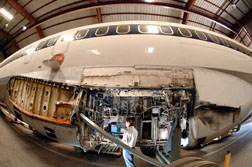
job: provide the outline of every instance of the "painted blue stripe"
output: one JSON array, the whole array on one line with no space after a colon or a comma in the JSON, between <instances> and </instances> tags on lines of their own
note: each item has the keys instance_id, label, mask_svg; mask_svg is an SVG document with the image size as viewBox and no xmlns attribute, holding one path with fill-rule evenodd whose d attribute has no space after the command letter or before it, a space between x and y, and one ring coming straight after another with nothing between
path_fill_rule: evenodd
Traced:
<instances>
[{"instance_id":1,"label":"painted blue stripe","mask_svg":"<svg viewBox=\"0 0 252 167\"><path fill-rule=\"evenodd\" d=\"M118 25L115 25L109 26L109 30L107 34L99 36L96 36L95 33L98 28L101 28L99 27L91 28L85 38L83 38L81 39L92 38L101 37L117 35L126 35L133 34L150 35L154 35L173 36L186 38L190 38L194 39L208 42L212 43L226 47L230 48L248 55L249 56L252 56L250 55L249 55L250 51L248 49L248 53L246 53L242 50L233 48L229 43L229 46L224 45L224 43L219 39L222 38L214 35L212 36L215 36L220 42L221 43L216 43L210 38L209 34L201 31L197 31L203 33L204 33L207 38L207 40L200 39L193 29L187 29L192 35L192 37L186 37L181 34L179 30L179 27L172 26L168 26L172 28L173 32L173 34L164 34L159 30L158 29L158 33L141 33L138 28L139 28L139 24L134 24L130 25L127 26L130 26L130 32L129 32L126 34L118 34L116 31L116 29ZM227 39L228 43L233 42L229 40L228 40ZM75 36L77 35L79 31L77 31L75 35ZM159 28L159 25L152 25L154 26L158 26ZM75 37L75 40L82 40L80 39L76 39ZM236 45L235 43L232 45Z\"/></svg>"}]
</instances>

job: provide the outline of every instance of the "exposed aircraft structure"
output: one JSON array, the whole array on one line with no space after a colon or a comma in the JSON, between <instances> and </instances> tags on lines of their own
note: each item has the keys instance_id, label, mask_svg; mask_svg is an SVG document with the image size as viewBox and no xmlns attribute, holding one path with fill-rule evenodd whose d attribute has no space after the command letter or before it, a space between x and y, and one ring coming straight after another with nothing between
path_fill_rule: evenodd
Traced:
<instances>
[{"instance_id":1,"label":"exposed aircraft structure","mask_svg":"<svg viewBox=\"0 0 252 167\"><path fill-rule=\"evenodd\" d=\"M31 44L11 56L0 64L0 93L1 106L6 108L19 119L25 122L42 134L59 141L88 150L93 148L102 143L110 143L103 136L82 121L81 114L87 117L98 126L116 137L127 116L133 116L136 120L136 127L139 133L138 140L138 146L149 146L166 145L174 118L178 113L181 118L182 136L185 141L184 146L190 148L206 143L214 138L223 134L243 121L250 114L252 107L252 51L233 40L222 35L198 28L176 24L157 22L138 22L116 22L82 27L56 34ZM115 127L112 131L111 124Z\"/></svg>"}]
</instances>

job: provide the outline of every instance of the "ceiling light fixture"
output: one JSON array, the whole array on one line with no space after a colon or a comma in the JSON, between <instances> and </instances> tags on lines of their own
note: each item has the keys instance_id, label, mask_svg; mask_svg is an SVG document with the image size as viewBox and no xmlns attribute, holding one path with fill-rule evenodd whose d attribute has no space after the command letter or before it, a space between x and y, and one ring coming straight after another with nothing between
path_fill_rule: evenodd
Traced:
<instances>
[{"instance_id":1,"label":"ceiling light fixture","mask_svg":"<svg viewBox=\"0 0 252 167\"><path fill-rule=\"evenodd\" d=\"M0 8L0 13L5 19L9 21L13 19L13 16L7 11L3 8Z\"/></svg>"},{"instance_id":2,"label":"ceiling light fixture","mask_svg":"<svg viewBox=\"0 0 252 167\"><path fill-rule=\"evenodd\" d=\"M23 26L22 29L24 31L28 28L25 26Z\"/></svg>"},{"instance_id":3,"label":"ceiling light fixture","mask_svg":"<svg viewBox=\"0 0 252 167\"><path fill-rule=\"evenodd\" d=\"M237 5L236 7L236 4L232 4L232 8L235 9L236 9Z\"/></svg>"},{"instance_id":4,"label":"ceiling light fixture","mask_svg":"<svg viewBox=\"0 0 252 167\"><path fill-rule=\"evenodd\" d=\"M233 0L232 2L231 0L231 4L233 9L236 9L237 5L236 7L237 2L234 1L236 0Z\"/></svg>"},{"instance_id":5,"label":"ceiling light fixture","mask_svg":"<svg viewBox=\"0 0 252 167\"><path fill-rule=\"evenodd\" d=\"M148 53L153 53L154 52L154 48L152 47L148 47L147 50Z\"/></svg>"}]
</instances>

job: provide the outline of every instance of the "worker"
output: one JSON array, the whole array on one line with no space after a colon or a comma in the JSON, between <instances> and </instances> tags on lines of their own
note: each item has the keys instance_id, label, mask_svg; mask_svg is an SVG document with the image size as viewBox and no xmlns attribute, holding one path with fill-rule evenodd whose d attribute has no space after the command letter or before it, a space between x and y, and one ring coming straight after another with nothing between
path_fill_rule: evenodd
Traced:
<instances>
[{"instance_id":1,"label":"worker","mask_svg":"<svg viewBox=\"0 0 252 167\"><path fill-rule=\"evenodd\" d=\"M127 118L126 119L126 128L127 128L124 133L122 140L123 143L134 149L136 144L138 133L138 132L133 125L134 123L134 119L133 117L129 117ZM123 157L125 161L126 167L134 167L133 154L127 150L125 149L123 149Z\"/></svg>"}]
</instances>

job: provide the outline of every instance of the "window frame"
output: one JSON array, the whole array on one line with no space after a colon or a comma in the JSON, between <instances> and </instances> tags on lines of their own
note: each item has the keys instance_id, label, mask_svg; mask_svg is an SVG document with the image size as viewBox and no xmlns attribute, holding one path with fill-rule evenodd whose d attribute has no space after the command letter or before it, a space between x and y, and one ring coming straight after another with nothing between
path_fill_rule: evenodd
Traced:
<instances>
[{"instance_id":1,"label":"window frame","mask_svg":"<svg viewBox=\"0 0 252 167\"><path fill-rule=\"evenodd\" d=\"M47 42L47 40L44 40L40 42L36 48L36 51L40 50L44 47ZM44 44L40 47L39 47L41 44L42 43Z\"/></svg>"},{"instance_id":2,"label":"window frame","mask_svg":"<svg viewBox=\"0 0 252 167\"><path fill-rule=\"evenodd\" d=\"M217 36L216 36L212 34L208 34L210 38L212 41L213 42L216 44L220 44L220 41ZM218 42L216 42L213 38L213 37L217 39Z\"/></svg>"},{"instance_id":3,"label":"window frame","mask_svg":"<svg viewBox=\"0 0 252 167\"><path fill-rule=\"evenodd\" d=\"M229 41L230 45L231 45L232 49L238 50L238 48L236 44L232 41Z\"/></svg>"},{"instance_id":4,"label":"window frame","mask_svg":"<svg viewBox=\"0 0 252 167\"><path fill-rule=\"evenodd\" d=\"M48 39L48 41L46 45L48 47L54 46L56 43L59 37L60 36L55 36L57 37L53 37L50 39ZM49 44L51 40L53 40L54 38L54 42L50 45Z\"/></svg>"},{"instance_id":5,"label":"window frame","mask_svg":"<svg viewBox=\"0 0 252 167\"><path fill-rule=\"evenodd\" d=\"M98 27L95 32L95 36L103 36L107 34L109 30L109 26L105 26L101 27ZM97 32L100 31L98 30L102 28L107 28L106 32L103 34L97 34Z\"/></svg>"},{"instance_id":6,"label":"window frame","mask_svg":"<svg viewBox=\"0 0 252 167\"><path fill-rule=\"evenodd\" d=\"M237 47L240 52L244 54L245 54L245 52L242 46L241 46L237 44Z\"/></svg>"},{"instance_id":7,"label":"window frame","mask_svg":"<svg viewBox=\"0 0 252 167\"><path fill-rule=\"evenodd\" d=\"M138 26L138 32L142 34L159 34L160 33L159 26L158 25L148 24L141 24L139 25ZM156 33L152 32L145 32L141 31L141 26L156 26L159 32Z\"/></svg>"},{"instance_id":8,"label":"window frame","mask_svg":"<svg viewBox=\"0 0 252 167\"><path fill-rule=\"evenodd\" d=\"M178 27L179 33L184 37L186 37L191 38L192 36L192 34L190 30L186 28L180 27ZM182 33L181 29L183 29L189 32L190 36L188 36Z\"/></svg>"},{"instance_id":9,"label":"window frame","mask_svg":"<svg viewBox=\"0 0 252 167\"><path fill-rule=\"evenodd\" d=\"M202 40L207 41L208 39L205 33L201 31L194 30L194 31L198 38ZM199 36L198 32L202 33L205 38L206 39L202 39L200 35Z\"/></svg>"},{"instance_id":10,"label":"window frame","mask_svg":"<svg viewBox=\"0 0 252 167\"><path fill-rule=\"evenodd\" d=\"M230 47L230 45L226 39L220 37L219 38L223 45L227 47ZM225 43L227 43L225 44ZM226 45L226 44L228 44Z\"/></svg>"},{"instance_id":11,"label":"window frame","mask_svg":"<svg viewBox=\"0 0 252 167\"><path fill-rule=\"evenodd\" d=\"M174 33L174 32L171 26L159 26L159 29L162 34L169 35L173 35ZM171 33L167 33L163 32L161 27L169 27L171 31Z\"/></svg>"},{"instance_id":12,"label":"window frame","mask_svg":"<svg viewBox=\"0 0 252 167\"><path fill-rule=\"evenodd\" d=\"M130 30L130 25L124 24L126 25L118 25L116 28L116 33L119 34L128 34L129 33L131 29ZM118 30L120 26L127 26L128 27L128 31L126 32L118 32Z\"/></svg>"},{"instance_id":13,"label":"window frame","mask_svg":"<svg viewBox=\"0 0 252 167\"><path fill-rule=\"evenodd\" d=\"M89 29L81 29L83 30L78 30L76 33L75 38L75 39L79 40L77 39L84 39L87 35L89 31ZM84 30L87 30L85 34L86 35L82 37L78 37L78 35L81 31L85 31Z\"/></svg>"}]
</instances>

